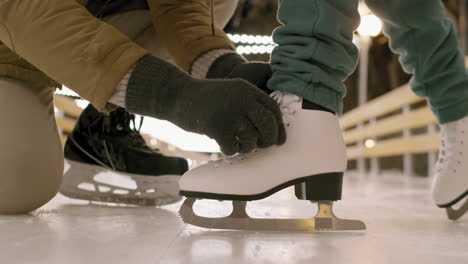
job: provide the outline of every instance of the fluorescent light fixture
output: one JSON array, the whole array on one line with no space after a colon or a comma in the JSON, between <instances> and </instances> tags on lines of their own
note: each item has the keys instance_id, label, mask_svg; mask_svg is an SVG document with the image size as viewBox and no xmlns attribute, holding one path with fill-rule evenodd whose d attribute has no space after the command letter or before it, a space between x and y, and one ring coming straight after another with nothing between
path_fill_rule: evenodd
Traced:
<instances>
[{"instance_id":1,"label":"fluorescent light fixture","mask_svg":"<svg viewBox=\"0 0 468 264\"><path fill-rule=\"evenodd\" d=\"M237 44L247 44L254 45L252 44L261 45L273 45L275 44L271 36L252 35L240 34L227 34L228 36L231 40L232 41Z\"/></svg>"}]
</instances>

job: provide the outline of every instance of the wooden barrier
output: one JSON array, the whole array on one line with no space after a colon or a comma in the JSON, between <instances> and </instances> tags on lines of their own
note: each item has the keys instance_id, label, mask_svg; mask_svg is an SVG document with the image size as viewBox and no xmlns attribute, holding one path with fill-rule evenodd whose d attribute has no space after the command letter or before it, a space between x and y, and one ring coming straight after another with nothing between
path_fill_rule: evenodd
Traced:
<instances>
[{"instance_id":1,"label":"wooden barrier","mask_svg":"<svg viewBox=\"0 0 468 264\"><path fill-rule=\"evenodd\" d=\"M58 109L62 111L67 115L77 119L81 113L82 109L76 105L76 104L73 99L70 98L66 96L60 95L54 95L54 106Z\"/></svg>"},{"instance_id":2,"label":"wooden barrier","mask_svg":"<svg viewBox=\"0 0 468 264\"><path fill-rule=\"evenodd\" d=\"M360 107L354 109L344 115L340 119L341 128L346 129L356 125L360 123L386 114L402 108L402 107L423 101L424 99L416 96L412 91L409 85L405 85L371 101Z\"/></svg>"},{"instance_id":3,"label":"wooden barrier","mask_svg":"<svg viewBox=\"0 0 468 264\"><path fill-rule=\"evenodd\" d=\"M401 113L401 109L406 106L422 102L424 99L418 97L413 93L408 85L404 85L357 108L347 113L340 118L340 124L344 132L344 139L347 146L347 152L349 160L354 160L363 158L395 156L404 154L425 153L438 151L440 137L438 133L426 133L403 138L400 134L389 139L379 139L379 137L387 136L400 133L405 130L426 127L436 123L436 119L430 110L427 105L414 109L407 113ZM359 142L365 142L370 140L370 144L361 144L354 146ZM373 122L368 122L371 120L376 120Z\"/></svg>"},{"instance_id":4,"label":"wooden barrier","mask_svg":"<svg viewBox=\"0 0 468 264\"><path fill-rule=\"evenodd\" d=\"M60 116L56 116L56 123L60 133L60 138L63 146L65 144L68 134L72 131L77 120L82 111L82 109L76 105L74 100L66 96L56 94L54 97L54 107L64 114Z\"/></svg>"}]
</instances>

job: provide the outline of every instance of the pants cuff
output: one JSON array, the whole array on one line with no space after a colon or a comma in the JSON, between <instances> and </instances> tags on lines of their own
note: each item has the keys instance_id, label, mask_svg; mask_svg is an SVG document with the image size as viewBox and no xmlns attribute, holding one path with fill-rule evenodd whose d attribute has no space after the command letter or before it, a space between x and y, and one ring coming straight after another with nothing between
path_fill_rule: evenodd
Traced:
<instances>
[{"instance_id":1,"label":"pants cuff","mask_svg":"<svg viewBox=\"0 0 468 264\"><path fill-rule=\"evenodd\" d=\"M468 99L460 102L447 108L446 108L439 110L435 110L433 107L432 110L433 112L437 118L440 124L443 124L456 121L468 116Z\"/></svg>"},{"instance_id":2,"label":"pants cuff","mask_svg":"<svg viewBox=\"0 0 468 264\"><path fill-rule=\"evenodd\" d=\"M275 78L275 75L268 84L268 87L273 90L277 90L291 93L299 96L311 102L326 108L330 110L335 112L336 114L341 115L343 107L343 102L342 97L340 94L329 88L310 83L309 84L297 79L287 78L287 80L282 78Z\"/></svg>"}]
</instances>

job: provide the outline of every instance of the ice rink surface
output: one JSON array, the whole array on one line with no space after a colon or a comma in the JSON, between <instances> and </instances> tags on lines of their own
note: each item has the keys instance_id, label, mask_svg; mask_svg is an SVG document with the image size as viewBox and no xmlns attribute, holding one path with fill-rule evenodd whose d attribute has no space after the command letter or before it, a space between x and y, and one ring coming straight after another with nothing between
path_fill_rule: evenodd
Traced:
<instances>
[{"instance_id":1,"label":"ice rink surface","mask_svg":"<svg viewBox=\"0 0 468 264\"><path fill-rule=\"evenodd\" d=\"M402 264L406 263L443 264L452 264L468 263L468 215L457 222L449 222L444 211L433 206L430 196L430 180L425 178L405 177L393 172L375 176L365 176L349 173L346 178L343 201L335 203L335 212L338 217L363 220L368 226L365 232L331 232L324 233L217 231L190 226L183 224L176 213L181 203L159 208L142 208L104 205L68 199L59 195L50 203L28 216L0 216L0 263L14 264L18 263L71 264L166 263L181 264L198 263L241 264L245 263L364 264ZM249 203L248 207L251 216L272 218L313 217L317 206L294 198L292 189L287 189L265 200ZM197 208L201 215L228 215L230 204L212 201L200 201Z\"/></svg>"}]
</instances>

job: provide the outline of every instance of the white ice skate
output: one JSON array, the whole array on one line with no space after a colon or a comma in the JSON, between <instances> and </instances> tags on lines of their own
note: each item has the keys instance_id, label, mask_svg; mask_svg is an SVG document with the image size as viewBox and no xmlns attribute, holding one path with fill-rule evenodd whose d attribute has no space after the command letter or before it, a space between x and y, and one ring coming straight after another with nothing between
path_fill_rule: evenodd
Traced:
<instances>
[{"instance_id":1,"label":"white ice skate","mask_svg":"<svg viewBox=\"0 0 468 264\"><path fill-rule=\"evenodd\" d=\"M360 230L365 229L364 223L356 220L342 220L335 217L332 211L332 202L341 199L342 181L343 173L346 168L346 155L345 148L340 127L336 116L328 112L302 109L302 98L297 96L276 91L272 95L279 103L286 126L287 140L285 144L255 151L248 154L229 157L200 166L184 174L180 182L181 195L188 197L182 206L179 213L185 223L207 228L222 229L253 230L309 231L326 230ZM262 199L295 184L295 194L298 199L314 201L319 203L319 211L315 218L309 219L268 219L250 218L245 211L246 201ZM233 200L233 212L228 218L209 218L196 215L193 210L195 199Z\"/></svg>"},{"instance_id":2,"label":"white ice skate","mask_svg":"<svg viewBox=\"0 0 468 264\"><path fill-rule=\"evenodd\" d=\"M437 161L435 178L433 186L433 198L437 206L446 209L449 219L454 220L458 219L468 211L468 200L458 209L454 209L452 206L459 202L468 195L468 116L457 121L441 125L441 143L438 162Z\"/></svg>"}]
</instances>

